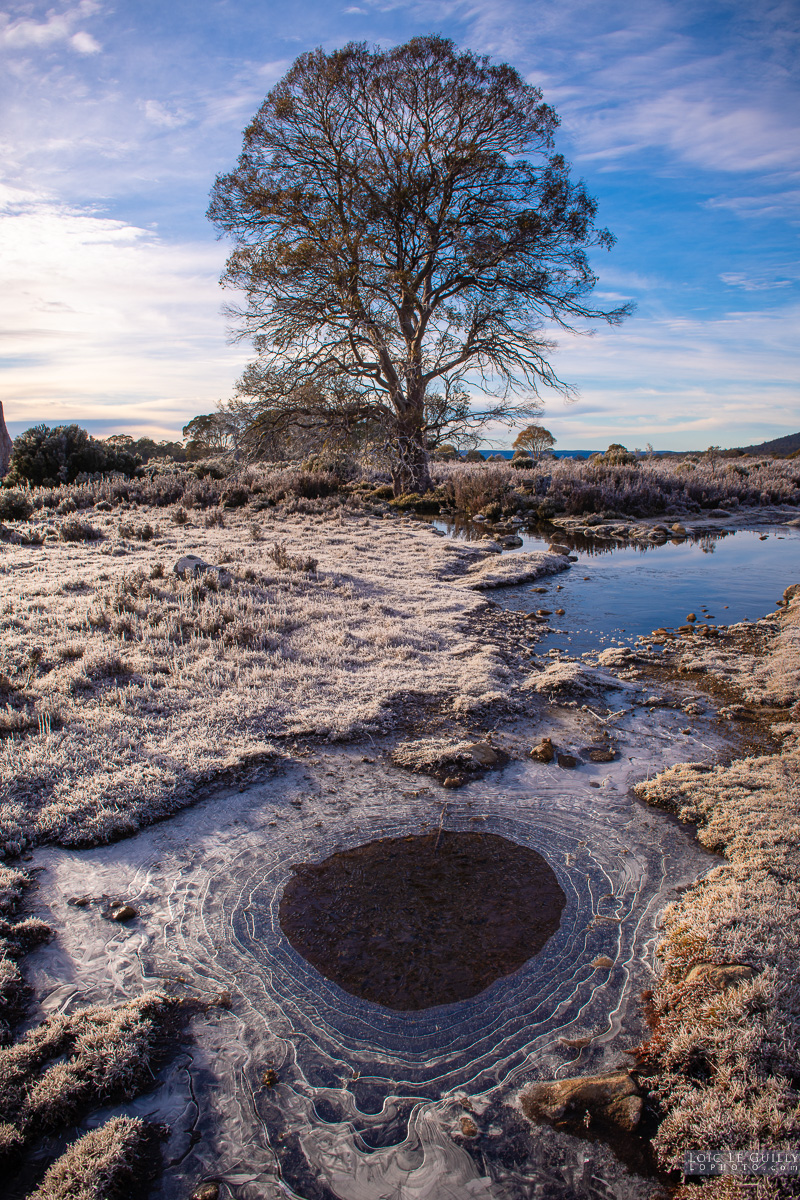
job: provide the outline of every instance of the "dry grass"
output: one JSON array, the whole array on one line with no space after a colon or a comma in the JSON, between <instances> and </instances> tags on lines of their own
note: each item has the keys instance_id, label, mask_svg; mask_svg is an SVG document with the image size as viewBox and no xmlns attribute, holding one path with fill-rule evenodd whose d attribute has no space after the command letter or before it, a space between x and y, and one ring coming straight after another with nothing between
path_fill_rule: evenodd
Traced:
<instances>
[{"instance_id":1,"label":"dry grass","mask_svg":"<svg viewBox=\"0 0 800 1200\"><path fill-rule=\"evenodd\" d=\"M780 620L766 619L759 630L740 626L739 645L701 655L704 669L729 683L736 679L750 702L796 704L778 730L784 740L784 753L771 757L750 757L710 770L688 763L673 768L636 788L641 797L698 824L698 838L707 848L725 856L726 861L666 911L660 955L665 965L651 1001L655 1032L643 1050L643 1063L663 1117L654 1145L663 1167L679 1169L686 1149L796 1149L800 1133L800 1070L796 1054L800 1038L800 993L797 970L800 948L800 735L798 639L800 604ZM699 963L745 963L757 971L753 978L722 990L686 982L689 969ZM791 1184L761 1178L747 1195L791 1195ZM732 1185L718 1179L701 1188L703 1197L728 1195ZM677 652L684 657L699 654L693 649Z\"/></svg>"},{"instance_id":2,"label":"dry grass","mask_svg":"<svg viewBox=\"0 0 800 1200\"><path fill-rule=\"evenodd\" d=\"M304 735L339 739L389 728L405 700L437 701L467 713L507 693L510 675L493 649L466 641L458 627L485 602L463 586L484 552L437 539L427 527L401 519L370 521L341 507L327 514L269 513L265 544L253 543L247 511L227 513L225 529L156 521L152 540L128 540L130 517L114 509L93 514L104 535L102 542L66 543L49 538L40 550L8 545L0 549L0 606L4 614L0 653L5 669L0 700L8 705L0 775L0 846L8 856L42 840L75 846L101 843L127 834L191 801L197 783L277 753L283 738ZM226 562L226 571L179 579L171 569L176 560L189 551L212 563Z\"/></svg>"}]
</instances>

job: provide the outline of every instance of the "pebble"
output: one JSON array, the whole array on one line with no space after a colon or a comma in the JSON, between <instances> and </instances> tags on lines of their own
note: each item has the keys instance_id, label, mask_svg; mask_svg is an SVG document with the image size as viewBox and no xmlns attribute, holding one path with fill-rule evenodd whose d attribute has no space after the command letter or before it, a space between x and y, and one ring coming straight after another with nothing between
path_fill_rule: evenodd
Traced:
<instances>
[{"instance_id":1,"label":"pebble","mask_svg":"<svg viewBox=\"0 0 800 1200\"><path fill-rule=\"evenodd\" d=\"M578 765L578 759L572 755L564 753L559 753L557 756L558 765L563 769L575 769Z\"/></svg>"},{"instance_id":2,"label":"pebble","mask_svg":"<svg viewBox=\"0 0 800 1200\"><path fill-rule=\"evenodd\" d=\"M190 1200L218 1200L220 1193L219 1184L212 1182L206 1182L201 1184L191 1193Z\"/></svg>"},{"instance_id":3,"label":"pebble","mask_svg":"<svg viewBox=\"0 0 800 1200\"><path fill-rule=\"evenodd\" d=\"M467 1116L462 1116L460 1122L462 1136L469 1138L474 1138L478 1136L478 1130L477 1126L472 1118Z\"/></svg>"}]
</instances>

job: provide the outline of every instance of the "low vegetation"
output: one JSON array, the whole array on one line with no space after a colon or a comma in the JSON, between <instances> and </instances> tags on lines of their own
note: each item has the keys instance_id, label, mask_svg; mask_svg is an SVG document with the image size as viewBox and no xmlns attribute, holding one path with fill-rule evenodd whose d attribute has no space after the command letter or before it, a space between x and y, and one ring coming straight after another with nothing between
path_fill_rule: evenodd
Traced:
<instances>
[{"instance_id":1,"label":"low vegetation","mask_svg":"<svg viewBox=\"0 0 800 1200\"><path fill-rule=\"evenodd\" d=\"M737 689L743 702L772 713L775 734L784 742L781 755L747 757L710 769L700 764L681 764L636 787L640 797L697 824L700 843L726 860L666 911L660 955L664 967L649 1002L653 1033L640 1051L639 1063L662 1118L653 1144L663 1168L680 1171L686 1150L795 1151L800 1137L800 1077L796 1049L800 1039L800 995L798 988L800 877L800 602L795 602L780 616L734 628L723 648L692 637L674 651L677 667L687 673L707 675L711 683ZM796 1180L748 1179L747 1195L770 1197L792 1194ZM731 1180L724 1177L685 1189L685 1197L729 1197Z\"/></svg>"}]
</instances>

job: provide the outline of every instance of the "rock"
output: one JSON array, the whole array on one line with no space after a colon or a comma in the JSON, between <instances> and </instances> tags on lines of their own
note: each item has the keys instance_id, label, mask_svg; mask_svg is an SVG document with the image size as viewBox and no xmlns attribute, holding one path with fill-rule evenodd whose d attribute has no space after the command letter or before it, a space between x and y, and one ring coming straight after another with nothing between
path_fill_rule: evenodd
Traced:
<instances>
[{"instance_id":1,"label":"rock","mask_svg":"<svg viewBox=\"0 0 800 1200\"><path fill-rule=\"evenodd\" d=\"M477 1126L472 1118L468 1116L462 1116L460 1120L460 1125L462 1136L469 1138L474 1138L478 1136L478 1130Z\"/></svg>"},{"instance_id":2,"label":"rock","mask_svg":"<svg viewBox=\"0 0 800 1200\"><path fill-rule=\"evenodd\" d=\"M530 588L531 592L543 594L548 592L548 588L544 587L537 586L537 587Z\"/></svg>"},{"instance_id":3,"label":"rock","mask_svg":"<svg viewBox=\"0 0 800 1200\"><path fill-rule=\"evenodd\" d=\"M91 898L88 896L82 896L78 897L74 896L67 899L67 904L70 906L82 908L89 906L91 902Z\"/></svg>"},{"instance_id":4,"label":"rock","mask_svg":"<svg viewBox=\"0 0 800 1200\"><path fill-rule=\"evenodd\" d=\"M721 509L713 509L709 515L714 518L726 518L730 516L730 514L727 510Z\"/></svg>"},{"instance_id":5,"label":"rock","mask_svg":"<svg viewBox=\"0 0 800 1200\"><path fill-rule=\"evenodd\" d=\"M689 613L686 618L687 622L694 622L698 619L697 618L695 613Z\"/></svg>"},{"instance_id":6,"label":"rock","mask_svg":"<svg viewBox=\"0 0 800 1200\"><path fill-rule=\"evenodd\" d=\"M551 763L555 756L555 749L550 738L543 738L540 742L529 751L529 756L536 761L544 763Z\"/></svg>"},{"instance_id":7,"label":"rock","mask_svg":"<svg viewBox=\"0 0 800 1200\"><path fill-rule=\"evenodd\" d=\"M552 610L540 609L536 611L536 616L541 617L546 617L552 614Z\"/></svg>"},{"instance_id":8,"label":"rock","mask_svg":"<svg viewBox=\"0 0 800 1200\"><path fill-rule=\"evenodd\" d=\"M191 1193L190 1200L218 1200L220 1193L219 1185L214 1182L203 1182Z\"/></svg>"},{"instance_id":9,"label":"rock","mask_svg":"<svg viewBox=\"0 0 800 1200\"><path fill-rule=\"evenodd\" d=\"M465 747L466 751L471 754L474 761L482 766L495 766L499 764L501 760L500 756L496 750L487 742L479 742Z\"/></svg>"},{"instance_id":10,"label":"rock","mask_svg":"<svg viewBox=\"0 0 800 1200\"><path fill-rule=\"evenodd\" d=\"M118 922L127 922L139 916L138 911L130 905L126 904L120 904L120 905L112 907L108 915L111 920Z\"/></svg>"},{"instance_id":11,"label":"rock","mask_svg":"<svg viewBox=\"0 0 800 1200\"><path fill-rule=\"evenodd\" d=\"M522 538L515 534L511 534L501 537L499 540L501 546L505 548L514 548L521 547L524 543Z\"/></svg>"},{"instance_id":12,"label":"rock","mask_svg":"<svg viewBox=\"0 0 800 1200\"><path fill-rule=\"evenodd\" d=\"M180 558L173 568L175 574L184 578L187 574L201 573L211 569L211 565L206 562L198 556L193 554L189 554Z\"/></svg>"},{"instance_id":13,"label":"rock","mask_svg":"<svg viewBox=\"0 0 800 1200\"><path fill-rule=\"evenodd\" d=\"M8 472L12 455L13 443L6 426L3 413L2 401L0 404L0 478L4 477Z\"/></svg>"},{"instance_id":14,"label":"rock","mask_svg":"<svg viewBox=\"0 0 800 1200\"><path fill-rule=\"evenodd\" d=\"M558 766L564 769L575 769L578 765L578 760L575 756L565 753L559 753L557 756L557 760Z\"/></svg>"},{"instance_id":15,"label":"rock","mask_svg":"<svg viewBox=\"0 0 800 1200\"><path fill-rule=\"evenodd\" d=\"M271 1088L277 1085L279 1081L279 1077L276 1071L272 1068L268 1068L262 1073L261 1081L262 1085L266 1087Z\"/></svg>"},{"instance_id":16,"label":"rock","mask_svg":"<svg viewBox=\"0 0 800 1200\"><path fill-rule=\"evenodd\" d=\"M569 555L569 548L564 546L555 544L551 544L548 548L548 552L561 555Z\"/></svg>"},{"instance_id":17,"label":"rock","mask_svg":"<svg viewBox=\"0 0 800 1200\"><path fill-rule=\"evenodd\" d=\"M735 963L724 964L702 963L692 967L685 976L686 985L709 987L713 990L722 990L728 987L737 985L753 977L757 972L751 965Z\"/></svg>"},{"instance_id":18,"label":"rock","mask_svg":"<svg viewBox=\"0 0 800 1200\"><path fill-rule=\"evenodd\" d=\"M616 647L610 647L600 653L597 660L599 664L609 667L616 667L629 666L633 664L637 661L637 657L635 653L627 647L621 646Z\"/></svg>"},{"instance_id":19,"label":"rock","mask_svg":"<svg viewBox=\"0 0 800 1200\"><path fill-rule=\"evenodd\" d=\"M558 615L563 615L565 614L565 610L563 608L559 608L555 610L555 614Z\"/></svg>"},{"instance_id":20,"label":"rock","mask_svg":"<svg viewBox=\"0 0 800 1200\"><path fill-rule=\"evenodd\" d=\"M442 786L449 789L456 789L464 786L467 781L465 777L461 775L452 775L447 777L443 781Z\"/></svg>"},{"instance_id":21,"label":"rock","mask_svg":"<svg viewBox=\"0 0 800 1200\"><path fill-rule=\"evenodd\" d=\"M686 536L687 532L686 528L678 522L676 522L671 527L672 531L680 536Z\"/></svg>"},{"instance_id":22,"label":"rock","mask_svg":"<svg viewBox=\"0 0 800 1200\"><path fill-rule=\"evenodd\" d=\"M597 763L605 763L614 761L617 753L613 747L605 745L599 746L586 747L581 753L586 755L590 761Z\"/></svg>"},{"instance_id":23,"label":"rock","mask_svg":"<svg viewBox=\"0 0 800 1200\"><path fill-rule=\"evenodd\" d=\"M613 960L609 957L605 955L600 955L593 961L592 965L595 970L604 969L609 969L613 967Z\"/></svg>"},{"instance_id":24,"label":"rock","mask_svg":"<svg viewBox=\"0 0 800 1200\"><path fill-rule=\"evenodd\" d=\"M783 593L783 600L785 604L789 604L796 596L800 596L800 583L796 583L788 586Z\"/></svg>"},{"instance_id":25,"label":"rock","mask_svg":"<svg viewBox=\"0 0 800 1200\"><path fill-rule=\"evenodd\" d=\"M787 521L784 524L789 527L800 527L800 516Z\"/></svg>"},{"instance_id":26,"label":"rock","mask_svg":"<svg viewBox=\"0 0 800 1200\"><path fill-rule=\"evenodd\" d=\"M538 1083L526 1090L520 1097L523 1112L531 1121L544 1120L557 1125L563 1124L589 1127L593 1125L610 1126L627 1133L633 1132L639 1124L643 1103L635 1083L627 1072L621 1071L606 1074Z\"/></svg>"}]
</instances>

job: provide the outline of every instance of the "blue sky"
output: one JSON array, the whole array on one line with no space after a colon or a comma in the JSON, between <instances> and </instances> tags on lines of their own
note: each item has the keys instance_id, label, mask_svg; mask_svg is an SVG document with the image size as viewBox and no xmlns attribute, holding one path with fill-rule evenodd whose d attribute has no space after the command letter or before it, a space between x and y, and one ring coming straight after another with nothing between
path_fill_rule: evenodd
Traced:
<instances>
[{"instance_id":1,"label":"blue sky","mask_svg":"<svg viewBox=\"0 0 800 1200\"><path fill-rule=\"evenodd\" d=\"M800 430L800 87L800 8L796 3L642 0L631 6L584 0L406 0L402 3L255 3L250 0L134 0L119 4L82 0L74 4L9 4L0 13L0 264L0 396L12 434L35 422L79 421L99 434L121 431L174 437L186 421L230 395L249 351L228 341L218 279L227 251L203 216L213 179L237 160L242 130L265 94L300 52L318 45L331 49L353 39L392 45L419 33L440 32L465 47L510 63L542 89L563 119L557 143L600 202L600 221L617 235L618 245L597 257L598 301L636 300L637 313L619 329L601 329L592 337L561 336L553 361L560 376L580 390L575 403L548 394L545 421L563 448L597 448L612 442L669 449L743 444ZM498 430L497 445L514 437Z\"/></svg>"}]
</instances>

